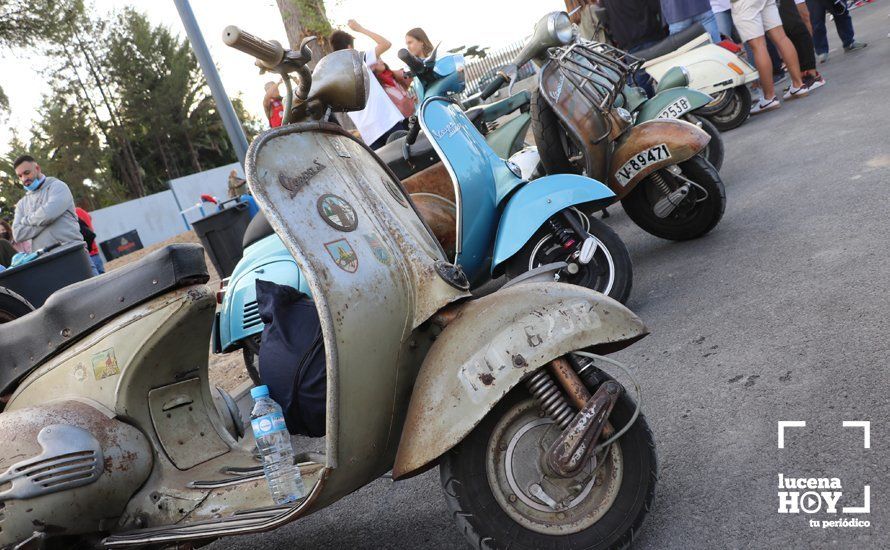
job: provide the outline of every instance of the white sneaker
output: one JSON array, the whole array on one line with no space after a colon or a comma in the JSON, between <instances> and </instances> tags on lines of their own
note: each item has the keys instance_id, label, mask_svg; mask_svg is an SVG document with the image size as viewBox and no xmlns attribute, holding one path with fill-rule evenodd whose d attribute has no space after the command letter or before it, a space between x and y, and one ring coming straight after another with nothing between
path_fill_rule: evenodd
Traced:
<instances>
[{"instance_id":1,"label":"white sneaker","mask_svg":"<svg viewBox=\"0 0 890 550\"><path fill-rule=\"evenodd\" d=\"M761 99L758 103L753 106L750 112L752 116L753 115L758 114L780 108L781 104L776 96L771 99L767 100Z\"/></svg>"},{"instance_id":2,"label":"white sneaker","mask_svg":"<svg viewBox=\"0 0 890 550\"><path fill-rule=\"evenodd\" d=\"M783 94L783 99L787 100L800 98L808 96L808 89L805 85L798 88L791 87Z\"/></svg>"}]
</instances>

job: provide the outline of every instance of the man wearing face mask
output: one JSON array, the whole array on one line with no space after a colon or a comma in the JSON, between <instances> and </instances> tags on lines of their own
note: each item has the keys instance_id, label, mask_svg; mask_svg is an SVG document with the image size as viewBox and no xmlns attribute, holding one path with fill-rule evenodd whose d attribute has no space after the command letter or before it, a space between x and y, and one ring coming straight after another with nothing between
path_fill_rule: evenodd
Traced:
<instances>
[{"instance_id":1,"label":"man wearing face mask","mask_svg":"<svg viewBox=\"0 0 890 550\"><path fill-rule=\"evenodd\" d=\"M27 191L25 195L16 205L13 223L13 237L16 242L31 241L32 250L37 250L56 243L65 244L72 242L84 242L78 224L73 197L67 185L57 178L45 176L32 156L23 155L14 160L14 169L19 180Z\"/></svg>"}]
</instances>

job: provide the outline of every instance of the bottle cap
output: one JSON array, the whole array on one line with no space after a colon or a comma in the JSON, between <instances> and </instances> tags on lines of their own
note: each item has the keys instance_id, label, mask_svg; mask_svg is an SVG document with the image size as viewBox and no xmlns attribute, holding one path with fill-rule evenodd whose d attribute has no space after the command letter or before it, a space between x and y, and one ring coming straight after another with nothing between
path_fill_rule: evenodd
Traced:
<instances>
[{"instance_id":1,"label":"bottle cap","mask_svg":"<svg viewBox=\"0 0 890 550\"><path fill-rule=\"evenodd\" d=\"M252 398L256 399L269 396L269 391L267 385L263 385L252 388L250 393Z\"/></svg>"}]
</instances>

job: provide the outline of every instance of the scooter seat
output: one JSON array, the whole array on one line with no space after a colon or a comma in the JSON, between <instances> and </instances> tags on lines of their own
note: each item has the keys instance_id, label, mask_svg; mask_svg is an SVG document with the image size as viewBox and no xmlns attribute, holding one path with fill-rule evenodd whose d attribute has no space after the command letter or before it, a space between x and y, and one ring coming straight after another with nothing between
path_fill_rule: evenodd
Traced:
<instances>
[{"instance_id":1,"label":"scooter seat","mask_svg":"<svg viewBox=\"0 0 890 550\"><path fill-rule=\"evenodd\" d=\"M274 231L261 209L254 216L249 223L245 231L242 241L242 249L245 249L251 245L273 234Z\"/></svg>"},{"instance_id":2,"label":"scooter seat","mask_svg":"<svg viewBox=\"0 0 890 550\"><path fill-rule=\"evenodd\" d=\"M696 23L686 29L676 34L669 36L660 42L650 47L631 54L635 57L644 61L652 60L670 53L680 48L684 45L694 40L707 32L701 23Z\"/></svg>"},{"instance_id":3,"label":"scooter seat","mask_svg":"<svg viewBox=\"0 0 890 550\"><path fill-rule=\"evenodd\" d=\"M408 160L404 159L403 152L405 137L393 141L374 151L381 160L386 163L399 179L403 180L420 171L439 162L439 158L424 132L420 132L415 141L410 147L410 156Z\"/></svg>"},{"instance_id":4,"label":"scooter seat","mask_svg":"<svg viewBox=\"0 0 890 550\"><path fill-rule=\"evenodd\" d=\"M8 394L13 390L17 382L50 357L88 333L120 314L144 302L174 289L194 284L205 284L209 279L203 248L196 244L175 244L152 252L140 260L101 275L67 286L50 295L43 306L24 316L3 325L0 335L0 395Z\"/></svg>"}]
</instances>

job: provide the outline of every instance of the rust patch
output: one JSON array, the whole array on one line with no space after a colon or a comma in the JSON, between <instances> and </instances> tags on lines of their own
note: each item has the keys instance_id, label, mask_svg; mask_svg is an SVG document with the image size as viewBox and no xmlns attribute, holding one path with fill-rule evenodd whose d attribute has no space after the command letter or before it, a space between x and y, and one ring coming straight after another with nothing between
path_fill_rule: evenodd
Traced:
<instances>
[{"instance_id":1,"label":"rust patch","mask_svg":"<svg viewBox=\"0 0 890 550\"><path fill-rule=\"evenodd\" d=\"M495 380L493 375L489 373L481 373L478 377L479 379L484 385L489 386L493 384L494 380Z\"/></svg>"},{"instance_id":2,"label":"rust patch","mask_svg":"<svg viewBox=\"0 0 890 550\"><path fill-rule=\"evenodd\" d=\"M513 366L517 368L523 368L529 366L526 360L521 354L517 354L512 357Z\"/></svg>"}]
</instances>

